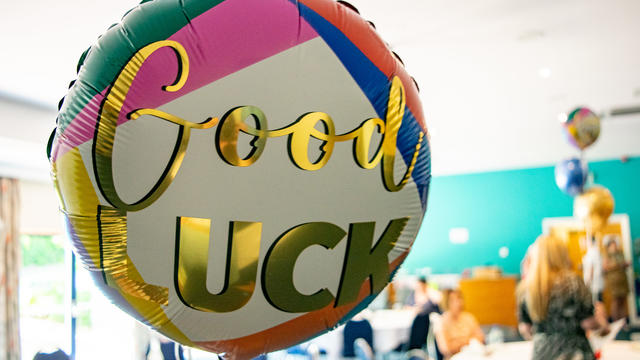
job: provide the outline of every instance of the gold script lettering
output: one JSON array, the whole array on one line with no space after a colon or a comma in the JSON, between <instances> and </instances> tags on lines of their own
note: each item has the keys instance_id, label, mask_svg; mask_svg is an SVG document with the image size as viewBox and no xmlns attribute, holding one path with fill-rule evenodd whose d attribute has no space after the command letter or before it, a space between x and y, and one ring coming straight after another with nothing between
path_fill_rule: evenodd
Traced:
<instances>
[{"instance_id":1,"label":"gold script lettering","mask_svg":"<svg viewBox=\"0 0 640 360\"><path fill-rule=\"evenodd\" d=\"M222 118L216 132L216 149L221 158L229 165L243 167L250 166L257 161L265 148L268 138L288 136L288 153L293 163L300 169L314 171L323 168L329 161L336 143L352 141L355 162L363 169L373 169L382 161L382 178L385 189L391 192L401 191L412 175L424 138L424 133L420 132L412 158L401 180L397 184L394 178L397 138L405 112L406 96L402 81L397 77L392 78L385 119L373 118L366 120L356 129L344 134L336 135L334 122L328 114L321 112L311 112L303 115L289 126L275 130L269 130L266 115L256 106L242 106L231 109ZM151 190L137 202L127 203L120 198L115 188L112 169L112 157L118 119L130 88L142 65L155 51L164 48L171 48L180 62L174 84L162 87L165 92L178 92L186 83L189 73L189 57L183 46L176 41L162 40L151 44L140 50L121 71L101 106L93 148L94 171L101 193L110 204L122 211L138 211L147 207L157 200L168 187L178 173L187 149L192 129L210 129L218 124L218 118L211 117L200 123L195 123L157 109L141 108L126 115L129 119L134 120L144 115L156 117L179 126L178 137L172 154L163 173ZM240 132L255 138L251 143L252 148L248 155L241 159L237 149ZM308 149L311 138L322 141L321 154L315 161L310 160ZM373 156L369 158L372 137L375 131L383 137ZM257 127L251 126L245 122L250 116L255 120ZM319 122L324 126L324 132L314 128Z\"/></svg>"},{"instance_id":2,"label":"gold script lettering","mask_svg":"<svg viewBox=\"0 0 640 360\"><path fill-rule=\"evenodd\" d=\"M176 81L173 85L163 86L163 90L169 92L179 91L186 83L189 72L189 62L187 53L183 46L175 41L165 40L153 43L138 51L119 74L113 85L109 90L101 107L97 123L97 128L92 150L94 173L100 190L105 199L116 208L122 211L137 211L145 208L157 200L168 187L179 170L185 155L190 136L191 129L205 129L213 127L217 122L218 118L210 118L202 123L193 123L170 114L154 109L143 109L129 114L129 118L133 120L142 115L152 115L179 125L179 132L172 156L163 173L154 186L146 195L136 202L131 204L127 203L120 198L115 187L112 164L113 146L115 139L117 124L124 103L130 88L143 63L157 50L168 47L174 51L180 62Z\"/></svg>"}]
</instances>

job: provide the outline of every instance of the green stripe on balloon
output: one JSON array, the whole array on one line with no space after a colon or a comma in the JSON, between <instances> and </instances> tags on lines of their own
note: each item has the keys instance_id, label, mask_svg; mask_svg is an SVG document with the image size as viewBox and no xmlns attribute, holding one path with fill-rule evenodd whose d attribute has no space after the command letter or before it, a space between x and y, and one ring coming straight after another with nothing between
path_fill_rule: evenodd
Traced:
<instances>
[{"instance_id":1,"label":"green stripe on balloon","mask_svg":"<svg viewBox=\"0 0 640 360\"><path fill-rule=\"evenodd\" d=\"M65 103L61 109L58 118L58 131L64 131L69 124L88 103L94 97L106 89L129 60L138 50L149 44L169 37L188 24L191 20L223 2L225 0L146 0L126 14L122 22L105 33L91 49L86 59L81 59L82 65L79 69L79 80L70 91L66 98L74 100Z\"/></svg>"}]
</instances>

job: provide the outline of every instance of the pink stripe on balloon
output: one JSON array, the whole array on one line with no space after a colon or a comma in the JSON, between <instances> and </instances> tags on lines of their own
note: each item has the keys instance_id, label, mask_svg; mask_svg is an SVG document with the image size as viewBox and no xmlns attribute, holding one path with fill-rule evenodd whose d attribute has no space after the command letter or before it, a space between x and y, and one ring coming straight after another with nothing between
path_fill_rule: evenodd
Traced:
<instances>
[{"instance_id":1,"label":"pink stripe on balloon","mask_svg":"<svg viewBox=\"0 0 640 360\"><path fill-rule=\"evenodd\" d=\"M96 121L102 101L106 95L106 89L99 94L93 97L89 102L78 114L67 127L63 133L58 135L58 139L54 143L54 147L52 150L52 160L55 161L69 151L86 142L92 139L95 131Z\"/></svg>"},{"instance_id":2,"label":"pink stripe on balloon","mask_svg":"<svg viewBox=\"0 0 640 360\"><path fill-rule=\"evenodd\" d=\"M156 51L144 64L133 82L119 118L118 126L129 120L124 116L134 110L141 108L156 108L199 88L314 38L318 36L314 29L301 17L295 4L287 0L227 0L197 17L169 38L182 44L189 55L190 67L189 77L185 85L180 91L173 93L163 91L162 86L172 84L176 79L178 62L175 53L170 49L166 48ZM53 155L53 160L79 145L93 139L99 107L106 94L106 88L102 93L95 96L66 128ZM196 123L205 119L187 119ZM216 99L202 99L208 103ZM210 114L214 116L222 114Z\"/></svg>"}]
</instances>

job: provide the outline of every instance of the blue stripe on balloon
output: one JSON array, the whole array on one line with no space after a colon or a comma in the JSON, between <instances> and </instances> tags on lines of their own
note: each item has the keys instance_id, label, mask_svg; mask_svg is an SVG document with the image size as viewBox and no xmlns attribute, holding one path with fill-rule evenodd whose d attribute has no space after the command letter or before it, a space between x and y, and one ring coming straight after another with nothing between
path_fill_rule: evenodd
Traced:
<instances>
[{"instance_id":1,"label":"blue stripe on balloon","mask_svg":"<svg viewBox=\"0 0 640 360\"><path fill-rule=\"evenodd\" d=\"M387 76L338 29L328 21L305 5L295 0L289 0L296 3L302 16L316 31L333 51L362 90L376 111L380 119L385 117L391 84ZM411 162L420 133L423 131L411 111L406 106L403 120L398 135L397 147L407 165ZM412 176L417 188L421 201L423 209L426 208L430 178L430 148L428 140L425 135Z\"/></svg>"}]
</instances>

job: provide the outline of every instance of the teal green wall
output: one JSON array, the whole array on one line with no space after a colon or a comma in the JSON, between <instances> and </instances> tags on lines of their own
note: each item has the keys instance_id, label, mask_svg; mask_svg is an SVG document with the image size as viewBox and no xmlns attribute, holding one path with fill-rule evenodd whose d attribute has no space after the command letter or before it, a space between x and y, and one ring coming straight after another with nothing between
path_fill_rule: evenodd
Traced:
<instances>
[{"instance_id":1,"label":"teal green wall","mask_svg":"<svg viewBox=\"0 0 640 360\"><path fill-rule=\"evenodd\" d=\"M502 266L504 273L519 274L519 264L529 246L542 231L542 219L548 217L561 217L572 216L572 198L559 190L554 183L554 167L539 168L437 177L433 178L429 196L427 214L413 248L404 265L404 269L411 273L421 268L430 267L433 273L459 273L468 268L488 264ZM595 177L594 182L610 189L616 201L615 213L626 213L630 216L632 239L640 237L640 156L623 163L619 160L592 162L589 166ZM449 242L449 229L463 227L469 229L469 242L458 246ZM501 246L507 246L511 251L506 259L500 259L498 252Z\"/></svg>"}]
</instances>

